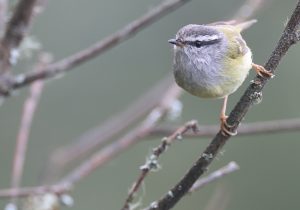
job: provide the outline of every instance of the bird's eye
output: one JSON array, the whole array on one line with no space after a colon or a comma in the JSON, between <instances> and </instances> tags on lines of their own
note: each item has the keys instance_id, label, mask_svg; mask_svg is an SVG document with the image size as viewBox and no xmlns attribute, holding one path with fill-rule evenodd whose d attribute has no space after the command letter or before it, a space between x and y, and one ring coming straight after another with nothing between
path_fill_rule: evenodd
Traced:
<instances>
[{"instance_id":1,"label":"bird's eye","mask_svg":"<svg viewBox=\"0 0 300 210\"><path fill-rule=\"evenodd\" d=\"M203 42L197 40L197 41L194 42L195 47L199 48L203 46Z\"/></svg>"}]
</instances>

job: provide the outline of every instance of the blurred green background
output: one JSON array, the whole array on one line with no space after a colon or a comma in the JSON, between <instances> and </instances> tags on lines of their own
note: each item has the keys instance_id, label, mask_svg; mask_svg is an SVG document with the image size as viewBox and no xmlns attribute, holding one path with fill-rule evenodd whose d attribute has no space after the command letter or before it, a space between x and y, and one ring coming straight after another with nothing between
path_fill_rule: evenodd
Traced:
<instances>
[{"instance_id":1,"label":"blurred green background","mask_svg":"<svg viewBox=\"0 0 300 210\"><path fill-rule=\"evenodd\" d=\"M23 182L24 187L40 184L40 177L49 156L54 149L67 144L84 132L106 120L112 115L121 111L171 70L172 62L171 47L167 42L181 26L190 23L207 23L230 18L245 1L235 0L222 0L198 1L194 0L144 30L133 38L95 59L78 67L63 77L47 82L42 98L35 116L29 142ZM230 198L226 209L237 210L248 210L259 209L266 210L299 209L300 143L299 133L285 133L281 134L242 137L236 136L223 148L223 154L218 157L209 168L210 172L234 160L240 165L241 170L209 185L200 191L185 197L174 209L204 209L217 186L222 186ZM31 34L37 37L42 44L45 51L51 52L56 60L60 59L88 46L110 34L158 4L161 1L147 0L104 1L92 0L87 1L73 0L53 0L48 2L45 12L36 18ZM127 191L139 173L138 167L144 162L151 149L159 143L160 137L147 141L143 141L125 152L78 183L72 193L75 200L74 210L85 209L120 209L124 201ZM299 109L300 101L298 94L300 73L299 62L300 46L294 46L280 64L276 76L264 90L262 103L252 108L243 122L250 122L300 117ZM160 160L163 170L150 174L145 183L145 192L142 198L143 205L147 205L161 196L178 181L209 142L209 139L193 139L174 144ZM297 1L272 0L257 14L258 23L244 33L244 37L253 51L255 63L263 64L269 56L280 36L286 22ZM6 100L0 110L1 155L0 162L1 171L0 188L9 188L12 158L24 100L27 94L27 89L21 89L16 96ZM176 123L182 123L191 119L197 119L202 124L217 124L221 100L201 100L185 93L181 99L184 106L182 116ZM243 86L230 98L228 111L236 103L254 75L253 71ZM17 73L31 69L31 63L22 61L15 71ZM1 207L5 206L5 201L1 201Z\"/></svg>"}]
</instances>

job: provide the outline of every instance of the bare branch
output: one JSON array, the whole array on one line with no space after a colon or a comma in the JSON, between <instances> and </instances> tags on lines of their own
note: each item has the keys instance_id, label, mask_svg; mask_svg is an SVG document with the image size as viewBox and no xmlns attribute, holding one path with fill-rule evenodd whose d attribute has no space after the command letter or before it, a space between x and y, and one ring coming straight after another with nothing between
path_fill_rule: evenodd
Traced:
<instances>
[{"instance_id":1,"label":"bare branch","mask_svg":"<svg viewBox=\"0 0 300 210\"><path fill-rule=\"evenodd\" d=\"M16 146L14 156L11 185L12 188L18 188L20 185L22 176L26 153L28 142L30 132L33 118L35 112L43 89L44 83L43 81L37 81L32 84L30 89L30 93L24 104L23 111L19 132L17 138ZM40 63L37 65L36 69L40 68L40 66L46 65L49 61L49 55L41 55L40 59ZM14 203L16 199L12 198L12 203Z\"/></svg>"},{"instance_id":2,"label":"bare branch","mask_svg":"<svg viewBox=\"0 0 300 210\"><path fill-rule=\"evenodd\" d=\"M44 186L30 187L16 188L6 189L0 190L0 198L11 197L23 197L23 196L43 194L47 193L62 194L71 190L71 186L69 185L55 185L51 186ZM230 163L223 167L213 172L206 177L203 178L198 180L193 186L190 190L189 192L193 192L203 187L207 184L211 182L215 181L239 169L239 166L234 162L230 162ZM168 137L169 139L172 138L176 139L176 135L183 135L185 130L187 129L187 126L183 126L183 129L178 129L178 134L174 134L173 138L172 136ZM192 127L194 126L193 124Z\"/></svg>"},{"instance_id":3,"label":"bare branch","mask_svg":"<svg viewBox=\"0 0 300 210\"><path fill-rule=\"evenodd\" d=\"M57 194L70 190L71 186L76 182L85 177L102 165L113 158L115 156L134 144L136 143L150 132L150 131L157 123L167 112L172 103L178 98L181 93L181 89L176 85L172 83L161 98L158 104L146 118L145 120L134 129L130 131L125 135L116 141L110 144L102 149L97 153L83 163L62 179L58 184L51 186L42 186L30 188L8 189L0 190L0 197L15 196L24 196L32 194L42 194L46 192L49 192Z\"/></svg>"},{"instance_id":4,"label":"bare branch","mask_svg":"<svg viewBox=\"0 0 300 210\"><path fill-rule=\"evenodd\" d=\"M190 0L164 0L161 4L151 10L141 17L135 20L113 34L96 43L90 47L72 55L62 60L55 63L49 65L42 69L38 72L30 72L23 75L23 74L11 79L5 85L9 85L9 89L11 90L23 87L37 80L51 78L57 75L67 71L93 58L114 47L137 34L138 32L147 27L167 14L173 11L189 1ZM0 95L9 96L7 92L0 91Z\"/></svg>"},{"instance_id":5,"label":"bare branch","mask_svg":"<svg viewBox=\"0 0 300 210\"><path fill-rule=\"evenodd\" d=\"M185 134L187 131L191 130L195 132L197 128L197 122L195 121L191 121L189 122L188 122L184 125L180 127L173 133L168 137L162 139L162 140L161 144L157 147L153 149L152 154L150 157L144 165L140 167L141 171L140 175L139 176L133 185L124 204L122 208L122 210L129 210L130 208L130 203L133 201L135 193L138 191L141 185L148 174L152 169L156 169L157 167L157 160L159 157L175 139L181 138L181 136Z\"/></svg>"},{"instance_id":6,"label":"bare branch","mask_svg":"<svg viewBox=\"0 0 300 210\"><path fill-rule=\"evenodd\" d=\"M181 92L181 90L178 86L174 84L167 91L162 99L161 103L154 109L151 112L144 121L135 128L122 137L118 140L112 143L105 147L95 154L81 165L73 170L69 175L62 179L61 183L67 183L72 184L78 181L89 174L97 168L105 163L112 158L118 154L131 146L147 135L150 131L165 114L166 114L174 100L177 99Z\"/></svg>"},{"instance_id":7,"label":"bare branch","mask_svg":"<svg viewBox=\"0 0 300 210\"><path fill-rule=\"evenodd\" d=\"M53 181L59 174L62 169L68 164L73 161L75 161L89 154L93 151L98 148L103 144L115 136L119 134L138 120L143 117L153 109L160 104L165 96L165 91L174 85L174 81L170 74L166 77L153 86L149 91L145 93L138 99L126 109L122 112L115 115L102 124L90 130L83 134L78 138L74 140L71 144L65 147L60 148L53 152L50 158L50 161L46 169L45 176L46 183Z\"/></svg>"},{"instance_id":8,"label":"bare branch","mask_svg":"<svg viewBox=\"0 0 300 210\"><path fill-rule=\"evenodd\" d=\"M236 162L230 162L230 163L223 167L202 178L195 182L193 186L189 189L189 193L194 192L200 189L208 184L221 178L229 174L238 170L239 168L239 167Z\"/></svg>"},{"instance_id":9,"label":"bare branch","mask_svg":"<svg viewBox=\"0 0 300 210\"><path fill-rule=\"evenodd\" d=\"M278 120L270 121L266 121L250 123L246 123L242 124L239 128L239 135L242 136L254 135L263 134L272 134L286 132L296 131L300 132L300 117L295 119ZM213 137L218 131L220 127L219 125L199 125L197 132L188 132L184 135L187 137L194 137L192 138L201 137ZM158 136L167 135L174 132L178 126L163 125L161 126L157 126L153 128L149 135L152 136Z\"/></svg>"},{"instance_id":10,"label":"bare branch","mask_svg":"<svg viewBox=\"0 0 300 210\"><path fill-rule=\"evenodd\" d=\"M36 195L40 194L44 194L48 192L56 194L58 194L58 195L69 191L72 189L70 185L66 185L60 184L61 185L45 186L27 187L20 188L16 188L4 189L0 190L0 198L13 197L26 197L30 195L36 194Z\"/></svg>"},{"instance_id":11,"label":"bare branch","mask_svg":"<svg viewBox=\"0 0 300 210\"><path fill-rule=\"evenodd\" d=\"M27 32L31 24L31 21L34 14L34 7L38 0L19 0L12 17L7 25L7 27L3 38L1 42L0 55L0 62L1 60L0 70L1 74L8 71L8 69L14 61L13 60L14 54L16 51Z\"/></svg>"},{"instance_id":12,"label":"bare branch","mask_svg":"<svg viewBox=\"0 0 300 210\"><path fill-rule=\"evenodd\" d=\"M193 165L182 179L164 196L152 205L147 208L153 210L167 210L173 207L188 191L200 176L205 172L207 168L230 137L231 136L224 136L220 131L211 142L199 158ZM300 1L298 1L297 5L275 49L271 55L268 61L264 67L273 74L278 65L280 61L286 53L290 47L298 41L296 38L296 31L298 28L300 21ZM244 117L252 104L257 100L256 96L263 90L263 88L268 82L269 78L264 78L257 76L252 84L248 88L238 103L230 114L227 120L227 124L232 125L232 131L236 130L241 121Z\"/></svg>"},{"instance_id":13,"label":"bare branch","mask_svg":"<svg viewBox=\"0 0 300 210\"><path fill-rule=\"evenodd\" d=\"M269 133L272 134L277 132L280 133L284 131L296 131L300 129L300 119L289 119L287 120L269 121L243 124L239 130L239 134L246 135L252 135ZM186 130L179 128L175 126L158 126L152 129L147 137L151 136L159 136L173 134L167 138L169 139L172 136L179 136L183 135L184 130L184 137L210 137L214 135L219 129L219 125L213 125L209 126L197 126L197 130L191 131L190 129ZM54 186L41 186L39 187L26 188L14 189L8 189L0 190L0 197L18 196L26 196L29 194L42 194L46 192L51 192L55 193L59 192L62 193L70 190L60 186L61 191L55 190L52 190L58 188ZM129 193L130 194L134 188L139 188L138 183L141 183L147 175L148 172L144 173L143 169L141 174L133 186L133 187ZM154 150L163 150L158 148L164 148L165 144L159 146ZM133 190L136 192L138 189ZM39 190L43 188L45 190Z\"/></svg>"}]
</instances>

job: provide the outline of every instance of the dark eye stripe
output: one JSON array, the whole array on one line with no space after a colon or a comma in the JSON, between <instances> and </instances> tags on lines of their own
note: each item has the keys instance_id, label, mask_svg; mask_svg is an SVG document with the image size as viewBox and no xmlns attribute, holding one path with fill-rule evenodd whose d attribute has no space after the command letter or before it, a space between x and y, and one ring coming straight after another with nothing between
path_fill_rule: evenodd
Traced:
<instances>
[{"instance_id":1,"label":"dark eye stripe","mask_svg":"<svg viewBox=\"0 0 300 210\"><path fill-rule=\"evenodd\" d=\"M198 41L200 40L194 41L186 41L185 44L197 47L198 48L203 47L201 46L211 45L219 42L221 40L219 39L213 39L215 40L203 41Z\"/></svg>"}]
</instances>

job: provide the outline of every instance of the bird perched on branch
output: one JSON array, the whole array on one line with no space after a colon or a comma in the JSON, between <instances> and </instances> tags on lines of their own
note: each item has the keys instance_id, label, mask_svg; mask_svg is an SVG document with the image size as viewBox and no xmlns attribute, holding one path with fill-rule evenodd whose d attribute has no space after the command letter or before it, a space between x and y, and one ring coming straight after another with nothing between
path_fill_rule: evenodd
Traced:
<instances>
[{"instance_id":1,"label":"bird perched on branch","mask_svg":"<svg viewBox=\"0 0 300 210\"><path fill-rule=\"evenodd\" d=\"M230 125L227 124L226 108L228 96L237 90L241 85L247 76L250 69L253 68L261 77L270 77L274 76L263 67L252 62L252 52L241 35L241 32L256 22L256 20L251 20L244 22L231 21L225 22L217 22L205 25L190 24L183 27L178 31L175 38L168 41L174 45L174 57L173 70L176 83L185 90L191 94L203 98L223 98L223 104L220 115L221 125L221 130L223 135L235 135L236 133L230 131Z\"/></svg>"}]
</instances>

